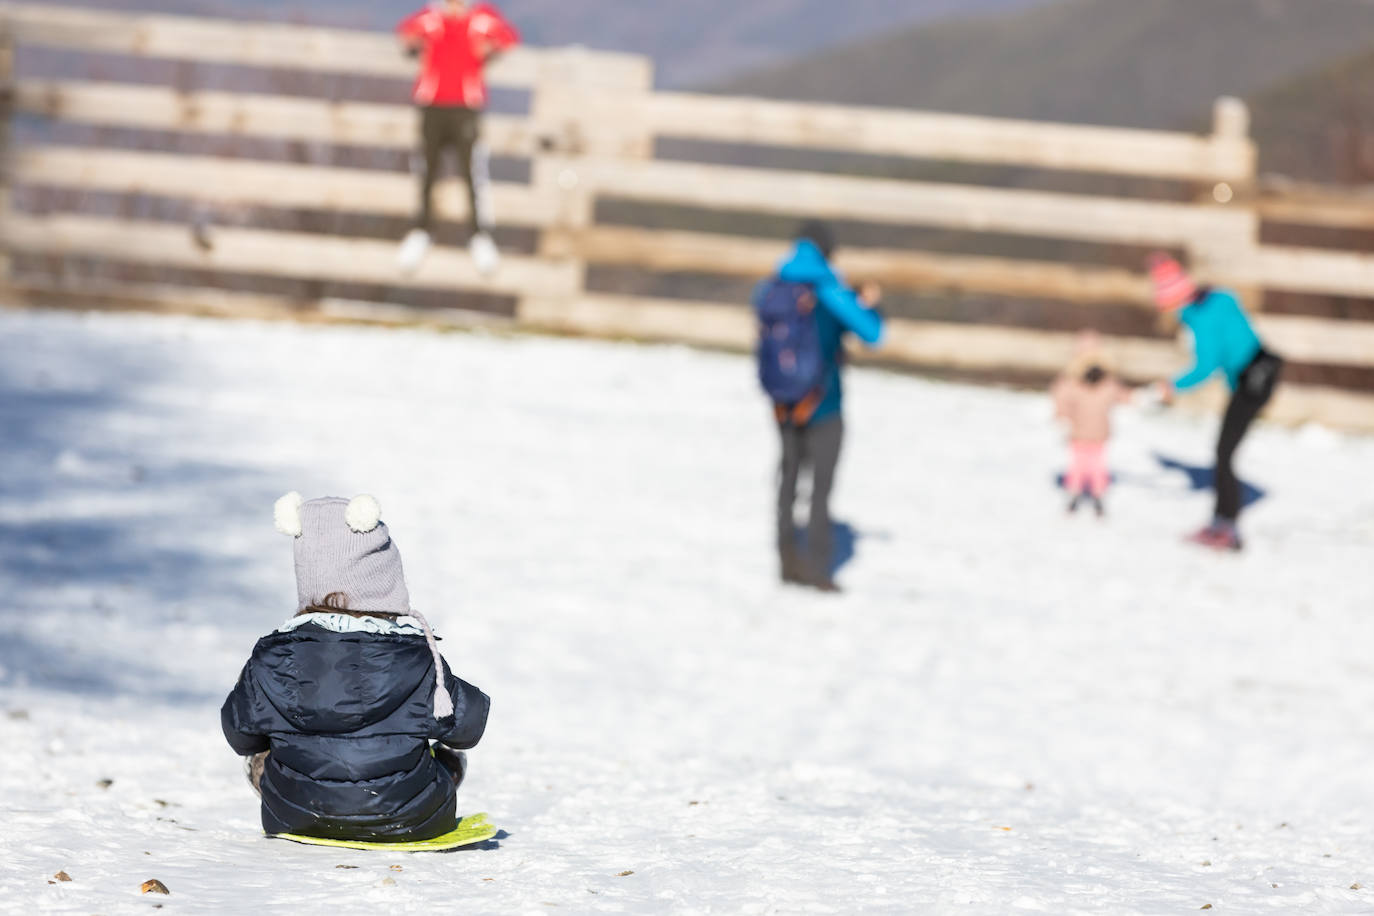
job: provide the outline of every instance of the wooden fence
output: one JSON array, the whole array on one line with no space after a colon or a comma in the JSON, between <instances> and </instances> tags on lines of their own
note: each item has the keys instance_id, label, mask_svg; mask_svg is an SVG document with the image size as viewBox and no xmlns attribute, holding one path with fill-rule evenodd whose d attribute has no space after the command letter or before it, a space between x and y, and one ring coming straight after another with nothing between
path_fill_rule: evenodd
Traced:
<instances>
[{"instance_id":1,"label":"wooden fence","mask_svg":"<svg viewBox=\"0 0 1374 916\"><path fill-rule=\"evenodd\" d=\"M988 296L1063 303L1089 315L1134 309L1145 331L1107 338L1125 373L1136 378L1158 377L1182 365L1184 350L1149 331L1150 295L1137 250L1162 247L1183 253L1203 279L1235 286L1248 298L1270 343L1304 370L1270 411L1279 420L1374 430L1374 321L1264 310L1265 290L1374 300L1374 259L1358 252L1264 244L1263 220L1361 228L1374 225L1374 212L1332 197L1315 200L1261 195L1245 106L1222 99L1210 136L1102 128L653 91L651 64L642 57L571 49L514 51L493 67L492 84L528 96L527 112L488 115L484 132L493 152L526 169L493 187L498 219L527 233L492 279L479 276L459 247L440 246L414 276L400 277L395 266L396 234L285 229L270 214L293 211L377 219L402 229L416 197L415 179L400 168L337 161L331 150L401 154L415 145L417 127L404 82L413 66L387 34L0 3L0 62L20 139L9 148L3 209L5 294L10 300L83 305L118 303L240 315L332 315L384 321L499 322L536 329L747 348L754 324L741 298L729 302L598 290L595 275L619 269L653 276L708 275L740 283L767 274L785 250L785 240L747 234L756 221L820 217L869 226L922 227L970 238L1045 239L1132 251L1131 266L927 251L914 246L848 247L840 267L900 293L934 297ZM1179 200L861 176L824 171L713 164L661 156L664 140L831 155L922 160L1174 183L1197 192ZM1070 329L930 319L897 311L882 360L927 369L1044 378L1068 361L1076 337ZM261 70L373 80L386 101L222 88L224 80ZM717 214L707 227L652 228L604 218L607 204ZM438 205L445 220L464 216L466 198L451 181L439 188ZM184 149L184 139L247 143L250 154ZM187 70L137 70L136 63L185 62ZM218 85L195 85L196 68L216 69ZM293 161L291 151L309 147L327 161ZM181 202L147 216L146 200ZM138 79L109 80L123 65ZM187 208L210 215L188 225ZM27 56L47 61L31 74ZM338 286L349 295L310 293ZM258 285L225 282L246 275Z\"/></svg>"}]
</instances>

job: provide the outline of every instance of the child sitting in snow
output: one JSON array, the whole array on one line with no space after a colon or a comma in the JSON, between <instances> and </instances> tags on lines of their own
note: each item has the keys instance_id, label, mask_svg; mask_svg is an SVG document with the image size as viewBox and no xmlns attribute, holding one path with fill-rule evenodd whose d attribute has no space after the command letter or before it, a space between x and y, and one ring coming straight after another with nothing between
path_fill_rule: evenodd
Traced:
<instances>
[{"instance_id":1,"label":"child sitting in snow","mask_svg":"<svg viewBox=\"0 0 1374 916\"><path fill-rule=\"evenodd\" d=\"M1086 333L1080 340L1078 354L1056 381L1052 389L1056 418L1066 422L1070 443L1070 462L1064 485L1070 496L1069 513L1075 512L1085 498L1090 499L1098 516L1104 515L1103 498L1109 485L1110 475L1106 460L1106 445L1110 435L1110 413L1115 406L1129 402L1132 396L1130 389L1117 379L1100 349L1096 335Z\"/></svg>"},{"instance_id":2,"label":"child sitting in snow","mask_svg":"<svg viewBox=\"0 0 1374 916\"><path fill-rule=\"evenodd\" d=\"M276 503L277 530L294 538L298 615L257 643L221 713L223 732L234 751L249 758L250 778L260 795L264 831L349 840L399 841L430 839L456 827L456 790L465 772L463 749L474 747L483 734L489 709L488 696L452 675L423 616L411 609L400 557L374 498L304 500L293 492Z\"/></svg>"}]
</instances>

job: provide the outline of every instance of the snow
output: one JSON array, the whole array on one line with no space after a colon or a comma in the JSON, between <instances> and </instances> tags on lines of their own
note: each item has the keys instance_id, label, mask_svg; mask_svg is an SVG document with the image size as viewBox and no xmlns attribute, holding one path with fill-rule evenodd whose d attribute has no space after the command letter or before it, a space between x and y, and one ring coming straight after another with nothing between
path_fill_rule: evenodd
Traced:
<instances>
[{"instance_id":1,"label":"snow","mask_svg":"<svg viewBox=\"0 0 1374 916\"><path fill-rule=\"evenodd\" d=\"M1374 660L1373 440L1317 429L1258 428L1240 456L1243 476L1270 492L1245 518L1246 554L1213 556L1178 540L1208 516L1209 499L1153 455L1206 464L1216 420L1153 412L1120 415L1110 519L1066 518L1050 482L1064 452L1044 397L851 370L847 437L835 508L856 534L839 598L780 588L768 540L775 439L745 358L676 348L476 334L0 311L0 589L1 909L6 912L328 912L973 913L1374 912ZM273 530L273 501L293 489L309 496L375 494L403 554L415 603L437 626L454 669L493 696L493 717L460 796L463 812L487 811L506 832L495 846L441 855L374 854L294 846L261 836L255 800L218 730L218 708L255 640L294 610L290 542ZM149 877L164 881L171 896L140 895Z\"/></svg>"}]
</instances>

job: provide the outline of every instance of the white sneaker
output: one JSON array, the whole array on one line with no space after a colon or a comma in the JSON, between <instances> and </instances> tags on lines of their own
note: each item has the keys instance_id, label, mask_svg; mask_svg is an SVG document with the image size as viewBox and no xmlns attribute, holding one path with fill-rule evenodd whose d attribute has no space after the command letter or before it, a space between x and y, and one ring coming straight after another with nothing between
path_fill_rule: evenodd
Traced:
<instances>
[{"instance_id":1,"label":"white sneaker","mask_svg":"<svg viewBox=\"0 0 1374 916\"><path fill-rule=\"evenodd\" d=\"M500 254L494 242L489 234L485 232L479 232L472 237L469 243L469 253L478 272L484 276L489 276L496 272L500 264Z\"/></svg>"},{"instance_id":2,"label":"white sneaker","mask_svg":"<svg viewBox=\"0 0 1374 916\"><path fill-rule=\"evenodd\" d=\"M397 257L397 265L403 273L410 274L415 272L420 266L428 252L431 242L430 234L421 228L414 228L406 235L400 246Z\"/></svg>"}]
</instances>

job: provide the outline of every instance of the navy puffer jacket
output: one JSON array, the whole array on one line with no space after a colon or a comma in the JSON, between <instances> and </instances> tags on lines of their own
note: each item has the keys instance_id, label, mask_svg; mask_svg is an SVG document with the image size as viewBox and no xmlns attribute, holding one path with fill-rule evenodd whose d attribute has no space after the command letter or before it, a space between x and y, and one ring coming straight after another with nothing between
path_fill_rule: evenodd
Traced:
<instances>
[{"instance_id":1,"label":"navy puffer jacket","mask_svg":"<svg viewBox=\"0 0 1374 916\"><path fill-rule=\"evenodd\" d=\"M430 753L430 739L459 750L475 746L484 732L490 700L483 692L455 677L444 662L445 678L455 711L452 717L434 719L435 662L419 629L378 621L380 632L342 632L314 621L276 632L260 639L220 714L225 737L236 752L246 756L270 750L262 781L262 821L265 832L366 840L415 840L435 837L453 829L456 822L455 786L449 772Z\"/></svg>"}]
</instances>

